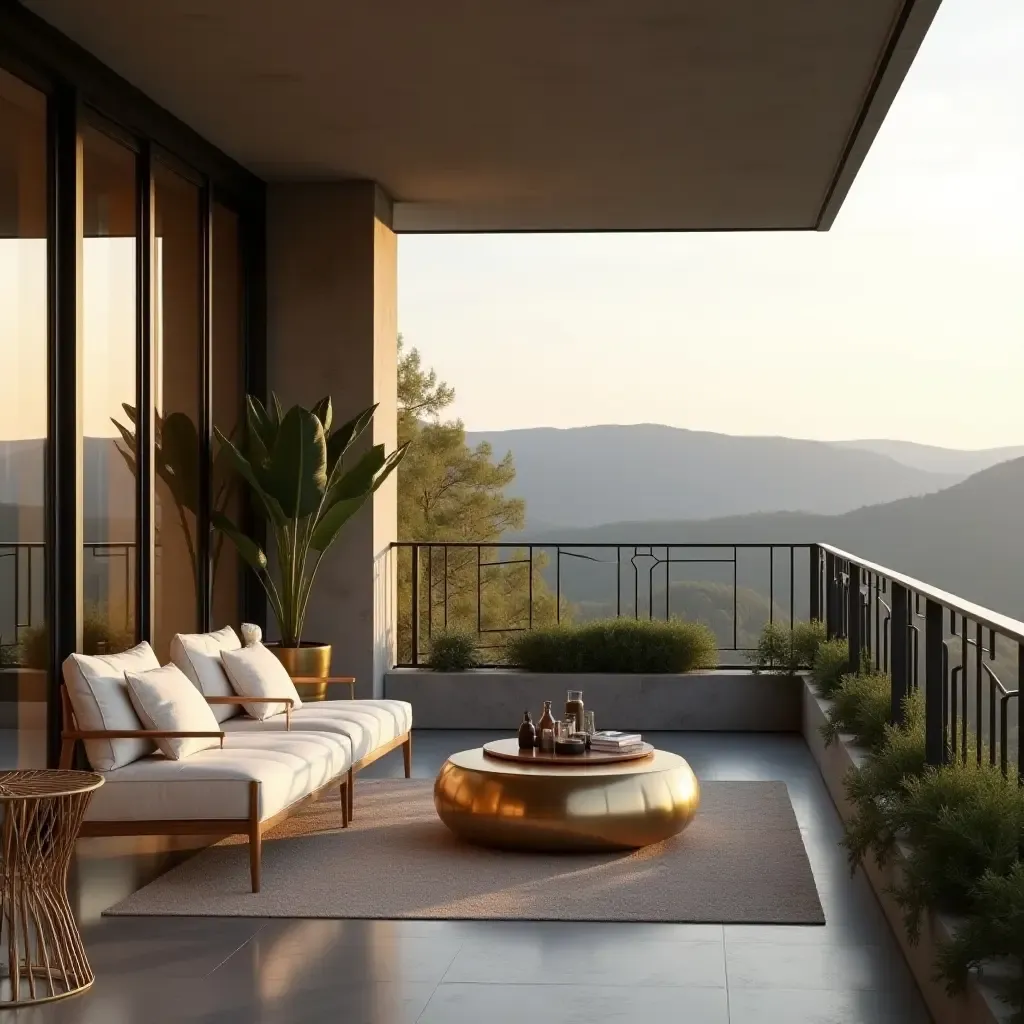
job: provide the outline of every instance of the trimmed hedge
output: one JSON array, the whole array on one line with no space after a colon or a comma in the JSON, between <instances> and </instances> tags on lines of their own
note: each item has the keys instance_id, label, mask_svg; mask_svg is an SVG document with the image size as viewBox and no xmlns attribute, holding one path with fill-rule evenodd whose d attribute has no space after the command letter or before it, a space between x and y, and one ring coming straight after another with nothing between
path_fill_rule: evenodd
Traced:
<instances>
[{"instance_id":1,"label":"trimmed hedge","mask_svg":"<svg viewBox=\"0 0 1024 1024\"><path fill-rule=\"evenodd\" d=\"M717 639L706 625L678 620L660 621L614 619L574 625L567 625L523 631L507 643L507 662L530 672L565 673L619 673L640 674L679 673L716 666L717 662Z\"/></svg>"},{"instance_id":2,"label":"trimmed hedge","mask_svg":"<svg viewBox=\"0 0 1024 1024\"><path fill-rule=\"evenodd\" d=\"M431 638L429 658L429 665L433 670L451 672L471 669L478 664L477 649L477 637L472 631L450 628L437 633Z\"/></svg>"}]
</instances>

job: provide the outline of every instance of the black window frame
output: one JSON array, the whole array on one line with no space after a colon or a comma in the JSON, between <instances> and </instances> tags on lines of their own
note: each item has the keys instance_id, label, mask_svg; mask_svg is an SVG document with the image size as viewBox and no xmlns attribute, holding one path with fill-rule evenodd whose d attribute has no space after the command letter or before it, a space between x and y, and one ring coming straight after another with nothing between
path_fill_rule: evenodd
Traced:
<instances>
[{"instance_id":1,"label":"black window frame","mask_svg":"<svg viewBox=\"0 0 1024 1024\"><path fill-rule=\"evenodd\" d=\"M209 509L212 456L212 219L214 202L233 210L239 218L243 295L242 328L244 392L266 398L266 243L264 182L49 24L13 0L0 0L0 67L46 95L48 130L47 177L48 219L48 393L45 498L46 539L45 604L49 626L50 670L47 697L47 756L50 766L57 765L61 735L60 666L68 655L81 649L83 596L83 477L81 423L81 381L82 127L87 123L135 150L138 183L136 333L139 470L136 476L136 621L139 640L152 638L154 534L153 475L153 361L152 328L153 164L157 159L200 186L200 257L202 300L200 435L200 509L197 532L201 550L199 608L201 628L209 630L212 599L212 551ZM263 625L265 606L259 586L251 573L243 570L240 615ZM243 511L247 527L259 531L251 509Z\"/></svg>"}]
</instances>

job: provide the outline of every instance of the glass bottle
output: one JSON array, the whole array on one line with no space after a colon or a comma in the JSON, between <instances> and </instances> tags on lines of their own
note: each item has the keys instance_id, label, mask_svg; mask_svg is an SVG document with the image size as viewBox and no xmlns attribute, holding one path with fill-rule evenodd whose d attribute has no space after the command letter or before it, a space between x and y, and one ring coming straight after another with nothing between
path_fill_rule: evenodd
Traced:
<instances>
[{"instance_id":1,"label":"glass bottle","mask_svg":"<svg viewBox=\"0 0 1024 1024\"><path fill-rule=\"evenodd\" d=\"M518 730L518 745L521 750L531 749L535 747L537 742L537 733L528 710L524 712L524 719Z\"/></svg>"},{"instance_id":2,"label":"glass bottle","mask_svg":"<svg viewBox=\"0 0 1024 1024\"><path fill-rule=\"evenodd\" d=\"M584 718L585 714L582 691L577 690L568 691L565 709L565 718L574 717L577 731L582 731L584 727Z\"/></svg>"},{"instance_id":3,"label":"glass bottle","mask_svg":"<svg viewBox=\"0 0 1024 1024\"><path fill-rule=\"evenodd\" d=\"M552 750L553 748L553 740L555 733L555 723L551 711L552 701L548 700L543 703L542 714L537 724L536 729L538 740L544 737L545 730L549 730L552 740Z\"/></svg>"}]
</instances>

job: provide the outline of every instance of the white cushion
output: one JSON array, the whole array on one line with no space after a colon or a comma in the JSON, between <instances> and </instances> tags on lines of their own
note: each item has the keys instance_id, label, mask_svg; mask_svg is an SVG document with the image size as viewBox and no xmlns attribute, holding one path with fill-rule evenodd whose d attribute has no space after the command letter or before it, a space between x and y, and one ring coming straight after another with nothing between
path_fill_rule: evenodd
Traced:
<instances>
[{"instance_id":1,"label":"white cushion","mask_svg":"<svg viewBox=\"0 0 1024 1024\"><path fill-rule=\"evenodd\" d=\"M214 748L202 751L186 759L173 761L156 754L104 775L106 784L94 793L85 818L89 821L138 821L200 819L249 819L250 782L259 781L258 819L265 820L347 772L352 762L348 743L343 737L325 734L246 731L226 736L224 749Z\"/></svg>"},{"instance_id":2,"label":"white cushion","mask_svg":"<svg viewBox=\"0 0 1024 1024\"><path fill-rule=\"evenodd\" d=\"M391 700L340 700L306 703L299 712L291 714L290 733L305 732L331 733L347 737L351 744L353 763L358 763L382 746L409 731L412 724L412 708L407 702ZM258 722L245 718L236 718L222 726L228 734L235 732L284 732L287 724L282 716L274 719Z\"/></svg>"},{"instance_id":3,"label":"white cushion","mask_svg":"<svg viewBox=\"0 0 1024 1024\"><path fill-rule=\"evenodd\" d=\"M199 634L176 634L172 639L170 647L171 660L201 692L206 697L234 696L234 692L222 665L220 657L222 651L240 649L242 645L237 635L229 625L214 632ZM218 705L210 706L219 723L238 714L242 711L239 705Z\"/></svg>"},{"instance_id":4,"label":"white cushion","mask_svg":"<svg viewBox=\"0 0 1024 1024\"><path fill-rule=\"evenodd\" d=\"M223 651L221 655L222 663L235 693L240 697L292 698L291 707L293 711L301 707L302 703L294 684L280 660L261 643L255 642L239 650ZM272 703L246 704L243 700L243 706L252 719L263 720L283 713L288 705L284 703Z\"/></svg>"},{"instance_id":5,"label":"white cushion","mask_svg":"<svg viewBox=\"0 0 1024 1024\"><path fill-rule=\"evenodd\" d=\"M125 677L131 701L145 728L155 730L220 732L220 726L204 697L177 666L170 664L166 666L142 672L126 672ZM195 737L191 738L156 738L156 744L166 757L177 760L191 756L202 750L220 746L220 737Z\"/></svg>"},{"instance_id":6,"label":"white cushion","mask_svg":"<svg viewBox=\"0 0 1024 1024\"><path fill-rule=\"evenodd\" d=\"M63 676L79 729L83 731L116 730L143 730L143 724L131 703L125 678L125 671L141 672L159 667L159 663L150 645L145 642L119 654L92 656L72 653L63 664ZM93 770L108 771L128 764L153 752L155 748L151 739L95 739L85 741L86 754Z\"/></svg>"}]
</instances>

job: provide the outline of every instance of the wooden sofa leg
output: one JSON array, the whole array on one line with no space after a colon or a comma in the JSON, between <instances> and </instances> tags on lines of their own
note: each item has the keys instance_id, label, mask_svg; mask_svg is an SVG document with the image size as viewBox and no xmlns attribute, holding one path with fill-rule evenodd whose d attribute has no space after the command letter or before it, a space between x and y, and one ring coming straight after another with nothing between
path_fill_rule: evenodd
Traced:
<instances>
[{"instance_id":1,"label":"wooden sofa leg","mask_svg":"<svg viewBox=\"0 0 1024 1024\"><path fill-rule=\"evenodd\" d=\"M411 778L412 754L412 736L410 731L403 745L404 770L406 779Z\"/></svg>"},{"instance_id":2,"label":"wooden sofa leg","mask_svg":"<svg viewBox=\"0 0 1024 1024\"><path fill-rule=\"evenodd\" d=\"M347 807L347 817L349 823L353 820L354 800L354 782L355 776L353 767L348 770L346 789Z\"/></svg>"},{"instance_id":3,"label":"wooden sofa leg","mask_svg":"<svg viewBox=\"0 0 1024 1024\"><path fill-rule=\"evenodd\" d=\"M251 885L251 889L254 894L260 892L261 878L262 833L259 818L260 786L259 781L251 781L250 786L250 811L249 850Z\"/></svg>"},{"instance_id":4,"label":"wooden sofa leg","mask_svg":"<svg viewBox=\"0 0 1024 1024\"><path fill-rule=\"evenodd\" d=\"M342 816L342 827L347 828L349 823L348 804L348 784L347 777L341 782L340 787L341 810Z\"/></svg>"}]
</instances>

